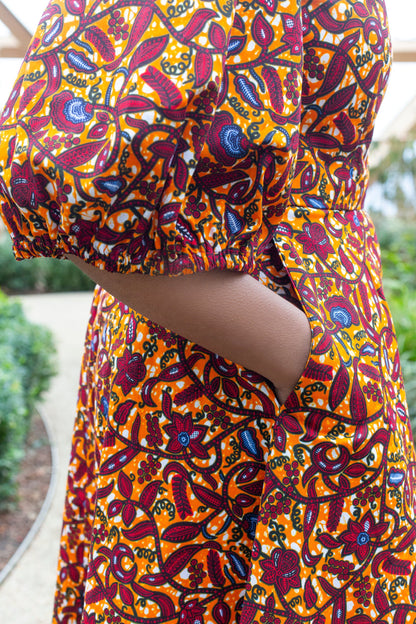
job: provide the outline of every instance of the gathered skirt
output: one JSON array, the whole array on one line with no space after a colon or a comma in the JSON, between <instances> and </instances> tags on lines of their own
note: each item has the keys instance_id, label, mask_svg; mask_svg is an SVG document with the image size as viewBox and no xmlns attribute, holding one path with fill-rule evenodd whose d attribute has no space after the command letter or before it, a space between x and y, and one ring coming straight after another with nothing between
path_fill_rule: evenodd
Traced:
<instances>
[{"instance_id":1,"label":"gathered skirt","mask_svg":"<svg viewBox=\"0 0 416 624\"><path fill-rule=\"evenodd\" d=\"M273 282L303 307L311 324L312 344L305 370L285 404L280 406L270 381L159 326L126 307L98 287L95 293L86 339L67 488L53 624L143 623L216 624L298 624L305 621L317 624L412 624L416 623L416 460L393 325L382 289L379 251L372 223L363 211L311 211L306 215L295 208L288 208L271 242L288 279L286 286L281 272Z\"/></svg>"}]
</instances>

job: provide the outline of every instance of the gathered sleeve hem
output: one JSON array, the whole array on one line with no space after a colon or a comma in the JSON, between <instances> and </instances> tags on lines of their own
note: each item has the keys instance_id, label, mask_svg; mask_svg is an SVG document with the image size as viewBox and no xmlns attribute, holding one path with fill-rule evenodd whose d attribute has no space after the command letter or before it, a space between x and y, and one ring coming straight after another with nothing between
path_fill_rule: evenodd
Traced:
<instances>
[{"instance_id":1,"label":"gathered sleeve hem","mask_svg":"<svg viewBox=\"0 0 416 624\"><path fill-rule=\"evenodd\" d=\"M80 253L75 237L65 236L59 236L57 242L52 242L46 237L41 237L31 240L20 236L12 238L12 247L15 258L19 261L41 256L61 259L69 255L75 255L98 269L120 274L137 273L155 276L162 275L176 276L217 269L224 270L231 270L246 273L254 273L256 266L256 256L250 246L243 245L239 248L231 247L215 250L206 242L193 249L179 250L174 245L161 249L146 250L139 259L127 256L123 249L117 253L114 249L110 256L106 256L98 249L91 248Z\"/></svg>"}]
</instances>

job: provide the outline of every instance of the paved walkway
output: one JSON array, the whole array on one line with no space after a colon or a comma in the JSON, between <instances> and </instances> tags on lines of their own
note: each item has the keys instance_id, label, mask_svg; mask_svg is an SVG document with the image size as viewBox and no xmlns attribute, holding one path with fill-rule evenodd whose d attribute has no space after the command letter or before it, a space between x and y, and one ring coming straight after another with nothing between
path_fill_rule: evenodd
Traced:
<instances>
[{"instance_id":1,"label":"paved walkway","mask_svg":"<svg viewBox=\"0 0 416 624\"><path fill-rule=\"evenodd\" d=\"M31 321L48 326L54 332L58 353L58 374L54 379L50 390L43 405L43 412L49 424L58 453L58 465L57 484L51 507L45 521L34 540L17 565L0 587L0 622L14 624L50 624L51 618L62 511L65 491L67 465L69 458L71 435L74 418L78 378L84 337L92 295L88 293L41 295L21 297L26 314Z\"/></svg>"}]
</instances>

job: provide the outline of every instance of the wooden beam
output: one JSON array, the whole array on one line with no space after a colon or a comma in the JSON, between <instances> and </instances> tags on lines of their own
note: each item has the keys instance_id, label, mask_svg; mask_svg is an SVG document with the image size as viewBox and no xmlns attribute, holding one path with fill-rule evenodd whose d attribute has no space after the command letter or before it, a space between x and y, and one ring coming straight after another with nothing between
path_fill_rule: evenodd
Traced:
<instances>
[{"instance_id":1,"label":"wooden beam","mask_svg":"<svg viewBox=\"0 0 416 624\"><path fill-rule=\"evenodd\" d=\"M1 0L0 2L0 19L6 26L14 37L11 37L0 39L0 57L5 58L23 58L29 45L32 35L26 28L7 7Z\"/></svg>"},{"instance_id":2,"label":"wooden beam","mask_svg":"<svg viewBox=\"0 0 416 624\"><path fill-rule=\"evenodd\" d=\"M393 60L396 62L416 62L416 41L397 41L393 43Z\"/></svg>"}]
</instances>

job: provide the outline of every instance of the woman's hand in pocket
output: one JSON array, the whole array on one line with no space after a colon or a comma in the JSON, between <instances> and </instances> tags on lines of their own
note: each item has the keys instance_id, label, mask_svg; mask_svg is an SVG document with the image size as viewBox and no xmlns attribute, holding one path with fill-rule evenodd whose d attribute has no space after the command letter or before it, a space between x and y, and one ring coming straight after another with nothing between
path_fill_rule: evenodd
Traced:
<instances>
[{"instance_id":1,"label":"woman's hand in pocket","mask_svg":"<svg viewBox=\"0 0 416 624\"><path fill-rule=\"evenodd\" d=\"M296 384L302 375L308 361L311 347L311 330L309 322L305 314L299 310L295 306L291 306L294 308L289 339L284 343L285 351L280 354L279 361L286 360L286 369L282 375L282 366L280 363L275 377L272 379L280 404L284 403L290 395Z\"/></svg>"}]
</instances>

